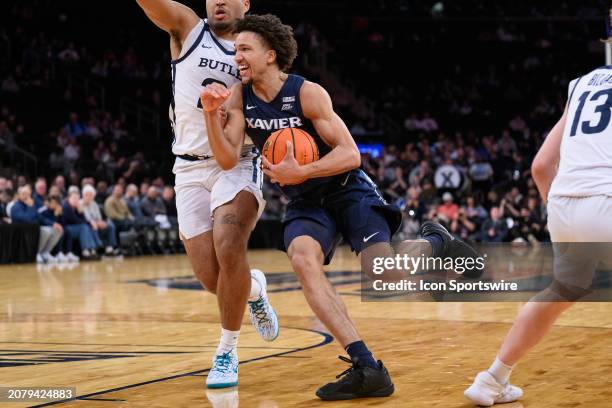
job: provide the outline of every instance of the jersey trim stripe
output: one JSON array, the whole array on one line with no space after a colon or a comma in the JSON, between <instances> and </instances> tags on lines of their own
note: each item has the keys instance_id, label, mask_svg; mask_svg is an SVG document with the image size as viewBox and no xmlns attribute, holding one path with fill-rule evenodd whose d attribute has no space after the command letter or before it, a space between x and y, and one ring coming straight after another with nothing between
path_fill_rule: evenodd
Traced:
<instances>
[{"instance_id":1,"label":"jersey trim stripe","mask_svg":"<svg viewBox=\"0 0 612 408\"><path fill-rule=\"evenodd\" d=\"M199 45L201 42L205 32L207 29L207 24L205 23L196 40L189 50L181 57L179 59L171 61L171 64L174 65L179 63L186 59Z\"/></svg>"},{"instance_id":2,"label":"jersey trim stripe","mask_svg":"<svg viewBox=\"0 0 612 408\"><path fill-rule=\"evenodd\" d=\"M568 103L568 107L572 99L574 92L576 89L580 81L583 77L582 75L581 77L577 79L571 92L567 103Z\"/></svg>"},{"instance_id":3,"label":"jersey trim stripe","mask_svg":"<svg viewBox=\"0 0 612 408\"><path fill-rule=\"evenodd\" d=\"M257 155L253 157L252 163L253 167L252 181L255 183L257 183L259 174L259 168L258 163L260 155L258 153Z\"/></svg>"},{"instance_id":4,"label":"jersey trim stripe","mask_svg":"<svg viewBox=\"0 0 612 408\"><path fill-rule=\"evenodd\" d=\"M176 106L175 97L176 91L175 93L176 86L175 88L176 82L176 74L177 72L175 64L172 64L172 94L171 99L172 119L171 117L172 123L171 127L173 138L171 146L174 147L176 140L175 126L176 122L176 112L175 114Z\"/></svg>"},{"instance_id":5,"label":"jersey trim stripe","mask_svg":"<svg viewBox=\"0 0 612 408\"><path fill-rule=\"evenodd\" d=\"M226 49L218 40L210 28L207 22L205 25L205 30L210 32L212 40L216 44L219 49L227 55L235 55L236 53L235 51L231 51Z\"/></svg>"}]
</instances>

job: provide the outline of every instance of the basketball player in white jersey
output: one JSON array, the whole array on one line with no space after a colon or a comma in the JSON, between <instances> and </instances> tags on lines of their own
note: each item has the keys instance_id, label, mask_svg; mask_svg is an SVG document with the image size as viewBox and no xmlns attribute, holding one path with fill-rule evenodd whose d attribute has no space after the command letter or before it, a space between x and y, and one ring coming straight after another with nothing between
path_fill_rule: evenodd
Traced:
<instances>
[{"instance_id":1,"label":"basketball player in white jersey","mask_svg":"<svg viewBox=\"0 0 612 408\"><path fill-rule=\"evenodd\" d=\"M188 7L173 0L136 0L147 16L170 36L173 99L171 103L170 116L175 138L172 147L176 160L173 171L176 176L176 188L179 230L195 275L207 290L217 295L222 327L222 334L207 380L208 388L221 388L235 386L238 382L238 360L236 348L245 307L248 302L251 319L257 331L265 340L272 341L278 336L278 319L267 298L265 276L261 271L249 269L246 257L248 238L265 206L261 190L262 178L259 155L248 138L243 144L234 166L219 165L211 153L199 96L203 87L211 83L221 83L230 87L240 79L235 60L232 28L235 20L244 17L250 6L250 0L206 0L207 19L202 20Z\"/></svg>"},{"instance_id":2,"label":"basketball player in white jersey","mask_svg":"<svg viewBox=\"0 0 612 408\"><path fill-rule=\"evenodd\" d=\"M548 333L558 316L589 291L597 264L612 265L612 148L612 66L599 68L571 82L569 86L568 102L564 114L545 140L532 165L532 174L544 201L548 200L548 225L555 252L553 283L524 306L505 339L494 362L489 369L478 374L473 383L465 392L466 397L478 405L490 406L494 404L514 401L522 396L522 390L509 384L510 374L516 363Z\"/></svg>"}]
</instances>

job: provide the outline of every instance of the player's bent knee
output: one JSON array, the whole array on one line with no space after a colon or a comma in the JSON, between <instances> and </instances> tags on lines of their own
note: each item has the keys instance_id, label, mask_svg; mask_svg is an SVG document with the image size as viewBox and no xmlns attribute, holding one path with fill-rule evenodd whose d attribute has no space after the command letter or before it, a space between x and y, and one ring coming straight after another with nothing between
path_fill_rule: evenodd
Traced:
<instances>
[{"instance_id":1,"label":"player's bent knee","mask_svg":"<svg viewBox=\"0 0 612 408\"><path fill-rule=\"evenodd\" d=\"M290 260L293 268L296 273L301 281L308 280L305 278L316 276L319 269L321 269L321 266L316 257L316 256L310 254L296 253L291 256Z\"/></svg>"},{"instance_id":2,"label":"player's bent knee","mask_svg":"<svg viewBox=\"0 0 612 408\"><path fill-rule=\"evenodd\" d=\"M214 275L206 273L206 270L199 269L194 271L196 277L203 287L209 292L216 294L217 283L218 275Z\"/></svg>"},{"instance_id":3,"label":"player's bent knee","mask_svg":"<svg viewBox=\"0 0 612 408\"><path fill-rule=\"evenodd\" d=\"M535 300L539 301L562 302L576 302L593 292L591 290L582 288L562 282L556 279L554 279L548 288L534 297Z\"/></svg>"},{"instance_id":4,"label":"player's bent knee","mask_svg":"<svg viewBox=\"0 0 612 408\"><path fill-rule=\"evenodd\" d=\"M299 273L303 273L304 271L308 270L312 263L308 256L300 253L300 254L293 254L290 260L294 270Z\"/></svg>"}]
</instances>

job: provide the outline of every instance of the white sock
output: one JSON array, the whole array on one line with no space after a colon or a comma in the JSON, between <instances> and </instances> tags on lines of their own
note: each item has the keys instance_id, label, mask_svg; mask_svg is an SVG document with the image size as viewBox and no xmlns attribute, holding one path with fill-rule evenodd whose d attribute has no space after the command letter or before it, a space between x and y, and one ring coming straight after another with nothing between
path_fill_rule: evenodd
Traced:
<instances>
[{"instance_id":1,"label":"white sock","mask_svg":"<svg viewBox=\"0 0 612 408\"><path fill-rule=\"evenodd\" d=\"M262 295L262 288L258 281L256 280L252 277L251 280L251 287L250 294L248 300L251 301L255 301L259 299Z\"/></svg>"},{"instance_id":2,"label":"white sock","mask_svg":"<svg viewBox=\"0 0 612 408\"><path fill-rule=\"evenodd\" d=\"M488 372L494 376L497 381L501 384L506 384L509 380L510 375L514 367L515 366L509 366L503 363L497 356L495 360L492 364L488 370Z\"/></svg>"},{"instance_id":3,"label":"white sock","mask_svg":"<svg viewBox=\"0 0 612 408\"><path fill-rule=\"evenodd\" d=\"M222 328L220 342L216 350L216 354L222 354L227 353L235 349L236 349L238 340L240 334L240 330L236 331L232 331L228 330Z\"/></svg>"}]
</instances>

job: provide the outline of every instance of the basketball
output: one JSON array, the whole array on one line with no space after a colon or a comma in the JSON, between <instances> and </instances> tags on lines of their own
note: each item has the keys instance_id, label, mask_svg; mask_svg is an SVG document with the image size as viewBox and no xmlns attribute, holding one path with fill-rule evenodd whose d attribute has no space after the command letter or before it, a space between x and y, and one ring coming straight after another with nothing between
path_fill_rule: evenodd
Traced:
<instances>
[{"instance_id":1,"label":"basketball","mask_svg":"<svg viewBox=\"0 0 612 408\"><path fill-rule=\"evenodd\" d=\"M287 141L291 141L293 145L294 156L300 165L304 165L319 160L319 154L318 147L312 136L303 130L295 128L286 128L274 132L269 136L264 145L262 153L271 164L277 164L282 161L286 154Z\"/></svg>"}]
</instances>

